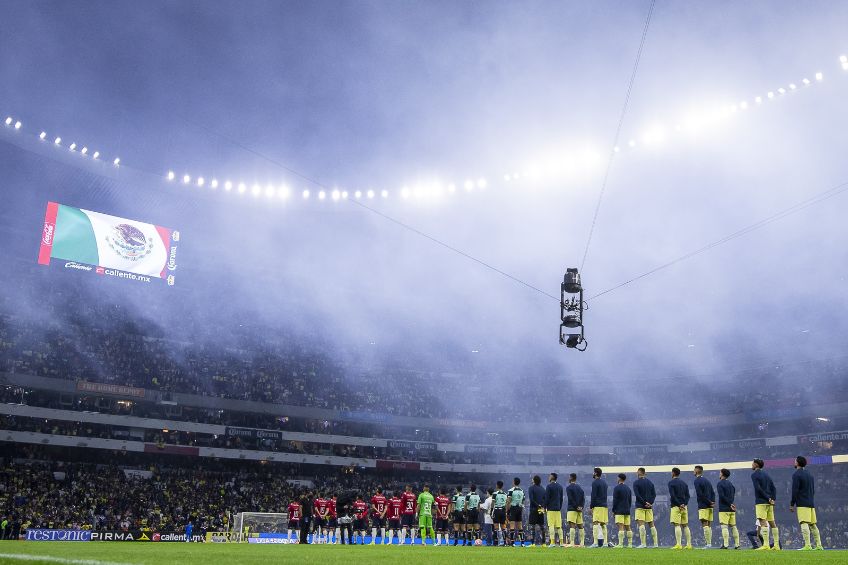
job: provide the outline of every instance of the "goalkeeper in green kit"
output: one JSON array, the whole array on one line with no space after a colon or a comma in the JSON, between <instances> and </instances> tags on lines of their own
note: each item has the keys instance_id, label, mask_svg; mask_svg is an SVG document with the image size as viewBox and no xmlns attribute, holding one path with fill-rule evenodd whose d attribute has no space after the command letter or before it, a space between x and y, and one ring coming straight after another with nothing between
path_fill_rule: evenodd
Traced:
<instances>
[{"instance_id":1,"label":"goalkeeper in green kit","mask_svg":"<svg viewBox=\"0 0 848 565\"><path fill-rule=\"evenodd\" d=\"M429 485L425 484L422 491L419 495L417 501L417 509L416 513L418 517L422 546L426 545L426 538L429 531L431 540L435 541L435 534L433 524L432 510L434 502L434 497L430 492Z\"/></svg>"}]
</instances>

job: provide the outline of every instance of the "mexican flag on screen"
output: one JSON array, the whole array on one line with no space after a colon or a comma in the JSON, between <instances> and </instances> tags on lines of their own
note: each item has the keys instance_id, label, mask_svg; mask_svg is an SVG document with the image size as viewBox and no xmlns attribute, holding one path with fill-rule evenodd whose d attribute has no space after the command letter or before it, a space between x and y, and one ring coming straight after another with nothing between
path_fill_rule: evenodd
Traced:
<instances>
[{"instance_id":1,"label":"mexican flag on screen","mask_svg":"<svg viewBox=\"0 0 848 565\"><path fill-rule=\"evenodd\" d=\"M145 275L165 278L167 271L171 239L171 230L154 225L50 202L46 214L39 262L46 264L53 258Z\"/></svg>"}]
</instances>

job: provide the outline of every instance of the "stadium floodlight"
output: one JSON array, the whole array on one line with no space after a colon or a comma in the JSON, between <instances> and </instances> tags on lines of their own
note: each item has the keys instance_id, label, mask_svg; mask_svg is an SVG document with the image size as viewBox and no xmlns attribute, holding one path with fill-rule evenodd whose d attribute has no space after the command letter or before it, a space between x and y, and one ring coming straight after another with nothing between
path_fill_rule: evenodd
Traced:
<instances>
[{"instance_id":1,"label":"stadium floodlight","mask_svg":"<svg viewBox=\"0 0 848 565\"><path fill-rule=\"evenodd\" d=\"M450 193L454 193L456 190L456 185L452 183L451 182L448 186L448 192Z\"/></svg>"},{"instance_id":2,"label":"stadium floodlight","mask_svg":"<svg viewBox=\"0 0 848 565\"><path fill-rule=\"evenodd\" d=\"M815 75L816 82L817 81L823 81L823 73L821 72L817 72Z\"/></svg>"},{"instance_id":3,"label":"stadium floodlight","mask_svg":"<svg viewBox=\"0 0 848 565\"><path fill-rule=\"evenodd\" d=\"M238 191L240 194L244 194L246 191L246 185L244 182L240 182L238 186Z\"/></svg>"},{"instance_id":4,"label":"stadium floodlight","mask_svg":"<svg viewBox=\"0 0 848 565\"><path fill-rule=\"evenodd\" d=\"M80 153L83 155L85 155L88 153L88 149L87 146L85 146L81 149Z\"/></svg>"},{"instance_id":5,"label":"stadium floodlight","mask_svg":"<svg viewBox=\"0 0 848 565\"><path fill-rule=\"evenodd\" d=\"M22 127L22 123L20 121L16 121L14 125L14 127L17 131L18 130Z\"/></svg>"},{"instance_id":6,"label":"stadium floodlight","mask_svg":"<svg viewBox=\"0 0 848 565\"><path fill-rule=\"evenodd\" d=\"M54 140L54 144L56 145L60 145L62 140L61 137L56 137Z\"/></svg>"},{"instance_id":7,"label":"stadium floodlight","mask_svg":"<svg viewBox=\"0 0 848 565\"><path fill-rule=\"evenodd\" d=\"M778 89L778 93L782 95L784 95L786 93L786 89L785 89L781 87L781 88Z\"/></svg>"},{"instance_id":8,"label":"stadium floodlight","mask_svg":"<svg viewBox=\"0 0 848 565\"><path fill-rule=\"evenodd\" d=\"M286 199L288 198L290 194L290 190L287 185L282 184L279 188L277 192L278 196L282 199Z\"/></svg>"},{"instance_id":9,"label":"stadium floodlight","mask_svg":"<svg viewBox=\"0 0 848 565\"><path fill-rule=\"evenodd\" d=\"M198 187L202 187L205 185L205 181L204 177L200 176L202 177L198 177L197 181L197 185Z\"/></svg>"},{"instance_id":10,"label":"stadium floodlight","mask_svg":"<svg viewBox=\"0 0 848 565\"><path fill-rule=\"evenodd\" d=\"M789 85L789 89L791 90L795 90L797 89L797 85L794 83L790 83Z\"/></svg>"},{"instance_id":11,"label":"stadium floodlight","mask_svg":"<svg viewBox=\"0 0 848 565\"><path fill-rule=\"evenodd\" d=\"M404 186L401 190L401 197L405 199L407 199L410 195L410 191L408 187Z\"/></svg>"},{"instance_id":12,"label":"stadium floodlight","mask_svg":"<svg viewBox=\"0 0 848 565\"><path fill-rule=\"evenodd\" d=\"M230 180L226 180L228 181L225 181L224 187L226 191L230 191L232 188L232 183Z\"/></svg>"},{"instance_id":13,"label":"stadium floodlight","mask_svg":"<svg viewBox=\"0 0 848 565\"><path fill-rule=\"evenodd\" d=\"M470 179L469 179L465 181L464 185L465 191L469 191L473 190L474 186L474 181Z\"/></svg>"},{"instance_id":14,"label":"stadium floodlight","mask_svg":"<svg viewBox=\"0 0 848 565\"><path fill-rule=\"evenodd\" d=\"M636 140L632 139L628 142L628 145L632 148L636 146Z\"/></svg>"},{"instance_id":15,"label":"stadium floodlight","mask_svg":"<svg viewBox=\"0 0 848 565\"><path fill-rule=\"evenodd\" d=\"M346 191L342 191L341 195L342 199L347 199L348 197L348 192Z\"/></svg>"},{"instance_id":16,"label":"stadium floodlight","mask_svg":"<svg viewBox=\"0 0 848 565\"><path fill-rule=\"evenodd\" d=\"M354 192L354 196L356 199L360 199L362 195L362 192L359 190L357 190Z\"/></svg>"},{"instance_id":17,"label":"stadium floodlight","mask_svg":"<svg viewBox=\"0 0 848 565\"><path fill-rule=\"evenodd\" d=\"M385 190L385 189L381 191L381 197L385 199L388 198L389 194L388 190Z\"/></svg>"},{"instance_id":18,"label":"stadium floodlight","mask_svg":"<svg viewBox=\"0 0 848 565\"><path fill-rule=\"evenodd\" d=\"M339 190L338 189L334 189L331 195L333 200L336 201L340 199L341 194Z\"/></svg>"},{"instance_id":19,"label":"stadium floodlight","mask_svg":"<svg viewBox=\"0 0 848 565\"><path fill-rule=\"evenodd\" d=\"M488 184L486 179L482 177L478 179L476 184L477 188L481 189L485 189L486 188Z\"/></svg>"},{"instance_id":20,"label":"stadium floodlight","mask_svg":"<svg viewBox=\"0 0 848 565\"><path fill-rule=\"evenodd\" d=\"M615 153L619 153L620 152L620 148L619 146L615 146L613 149L613 150Z\"/></svg>"},{"instance_id":21,"label":"stadium floodlight","mask_svg":"<svg viewBox=\"0 0 848 565\"><path fill-rule=\"evenodd\" d=\"M120 158L118 157L117 157L113 160L113 164L116 166L119 166L120 162Z\"/></svg>"},{"instance_id":22,"label":"stadium floodlight","mask_svg":"<svg viewBox=\"0 0 848 565\"><path fill-rule=\"evenodd\" d=\"M804 78L803 80L802 78L802 82L805 86L809 86L811 83L811 82L808 78Z\"/></svg>"},{"instance_id":23,"label":"stadium floodlight","mask_svg":"<svg viewBox=\"0 0 848 565\"><path fill-rule=\"evenodd\" d=\"M98 159L100 155L99 151L95 151L92 156L93 159L96 160Z\"/></svg>"},{"instance_id":24,"label":"stadium floodlight","mask_svg":"<svg viewBox=\"0 0 848 565\"><path fill-rule=\"evenodd\" d=\"M210 185L212 189L217 189L217 188L219 184L218 180L215 178L213 178Z\"/></svg>"},{"instance_id":25,"label":"stadium floodlight","mask_svg":"<svg viewBox=\"0 0 848 565\"><path fill-rule=\"evenodd\" d=\"M745 110L748 108L748 104L747 101L744 101L740 102L739 106L741 110Z\"/></svg>"},{"instance_id":26,"label":"stadium floodlight","mask_svg":"<svg viewBox=\"0 0 848 565\"><path fill-rule=\"evenodd\" d=\"M310 191L308 189L304 189L302 192L302 197L305 199L309 199L310 195Z\"/></svg>"},{"instance_id":27,"label":"stadium floodlight","mask_svg":"<svg viewBox=\"0 0 848 565\"><path fill-rule=\"evenodd\" d=\"M848 55L841 55L840 58L840 62L843 64L848 64Z\"/></svg>"},{"instance_id":28,"label":"stadium floodlight","mask_svg":"<svg viewBox=\"0 0 848 565\"><path fill-rule=\"evenodd\" d=\"M756 98L755 96L755 102L756 104L760 104L764 101L763 100L761 96L757 96Z\"/></svg>"},{"instance_id":29,"label":"stadium floodlight","mask_svg":"<svg viewBox=\"0 0 848 565\"><path fill-rule=\"evenodd\" d=\"M186 174L185 174L182 179L184 184L188 184L191 182L191 178L190 175Z\"/></svg>"},{"instance_id":30,"label":"stadium floodlight","mask_svg":"<svg viewBox=\"0 0 848 565\"><path fill-rule=\"evenodd\" d=\"M511 179L511 175L507 174L504 175L504 180L505 182L509 182Z\"/></svg>"},{"instance_id":31,"label":"stadium floodlight","mask_svg":"<svg viewBox=\"0 0 848 565\"><path fill-rule=\"evenodd\" d=\"M375 194L374 190L368 190L366 195L368 199L373 199L375 195Z\"/></svg>"},{"instance_id":32,"label":"stadium floodlight","mask_svg":"<svg viewBox=\"0 0 848 565\"><path fill-rule=\"evenodd\" d=\"M46 132L42 131L39 135L39 139L43 140L45 139L47 135Z\"/></svg>"},{"instance_id":33,"label":"stadium floodlight","mask_svg":"<svg viewBox=\"0 0 848 565\"><path fill-rule=\"evenodd\" d=\"M276 194L276 190L274 186L269 184L266 187L265 193L268 198L273 198Z\"/></svg>"},{"instance_id":34,"label":"stadium floodlight","mask_svg":"<svg viewBox=\"0 0 848 565\"><path fill-rule=\"evenodd\" d=\"M13 120L13 118L11 117L7 117L5 120L5 124L8 126L12 124Z\"/></svg>"},{"instance_id":35,"label":"stadium floodlight","mask_svg":"<svg viewBox=\"0 0 848 565\"><path fill-rule=\"evenodd\" d=\"M318 195L319 200L323 200L326 198L326 194L325 191L321 190Z\"/></svg>"},{"instance_id":36,"label":"stadium floodlight","mask_svg":"<svg viewBox=\"0 0 848 565\"><path fill-rule=\"evenodd\" d=\"M70 146L69 145L69 150L71 151L75 151L77 146L75 142L72 142Z\"/></svg>"},{"instance_id":37,"label":"stadium floodlight","mask_svg":"<svg viewBox=\"0 0 848 565\"><path fill-rule=\"evenodd\" d=\"M770 91L767 93L767 97L770 99L773 99L774 97L774 92Z\"/></svg>"}]
</instances>

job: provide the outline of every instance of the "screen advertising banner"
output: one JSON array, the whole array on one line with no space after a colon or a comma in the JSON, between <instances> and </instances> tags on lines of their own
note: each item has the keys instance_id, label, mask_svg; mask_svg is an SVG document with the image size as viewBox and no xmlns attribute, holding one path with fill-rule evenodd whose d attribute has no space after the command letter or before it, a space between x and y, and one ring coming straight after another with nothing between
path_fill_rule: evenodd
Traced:
<instances>
[{"instance_id":1,"label":"screen advertising banner","mask_svg":"<svg viewBox=\"0 0 848 565\"><path fill-rule=\"evenodd\" d=\"M157 279L164 281L170 286L174 285L177 266L177 250L180 239L179 231L151 224L64 205L48 201L43 228L38 259L38 264L49 265L58 261L64 268L145 283L149 283Z\"/></svg>"}]
</instances>

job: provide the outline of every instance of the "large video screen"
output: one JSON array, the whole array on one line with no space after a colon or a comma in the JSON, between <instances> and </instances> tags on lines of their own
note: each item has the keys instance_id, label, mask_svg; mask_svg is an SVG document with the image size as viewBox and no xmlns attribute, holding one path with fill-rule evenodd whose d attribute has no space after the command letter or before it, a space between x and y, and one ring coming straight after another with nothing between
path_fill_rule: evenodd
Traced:
<instances>
[{"instance_id":1,"label":"large video screen","mask_svg":"<svg viewBox=\"0 0 848 565\"><path fill-rule=\"evenodd\" d=\"M50 265L52 260L62 260L64 268L148 283L159 278L173 287L175 279L177 245L180 239L179 231L151 224L82 209L48 201L38 259L39 264Z\"/></svg>"}]
</instances>

